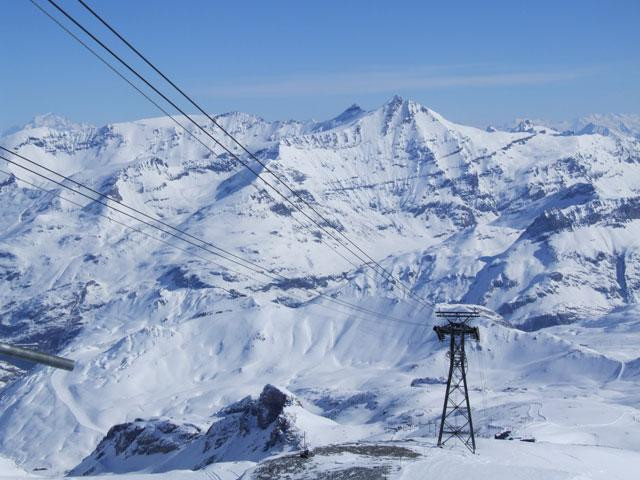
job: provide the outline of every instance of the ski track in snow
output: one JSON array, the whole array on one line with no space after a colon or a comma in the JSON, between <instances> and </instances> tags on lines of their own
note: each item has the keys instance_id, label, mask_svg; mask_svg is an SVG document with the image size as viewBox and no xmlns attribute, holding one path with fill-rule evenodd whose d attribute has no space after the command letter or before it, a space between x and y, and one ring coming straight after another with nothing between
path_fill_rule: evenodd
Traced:
<instances>
[{"instance_id":1,"label":"ski track in snow","mask_svg":"<svg viewBox=\"0 0 640 480\"><path fill-rule=\"evenodd\" d=\"M54 391L56 396L66 407L80 425L86 428L100 433L105 436L106 430L95 424L89 416L76 401L64 381L65 372L56 370L51 373L50 379L50 383Z\"/></svg>"}]
</instances>

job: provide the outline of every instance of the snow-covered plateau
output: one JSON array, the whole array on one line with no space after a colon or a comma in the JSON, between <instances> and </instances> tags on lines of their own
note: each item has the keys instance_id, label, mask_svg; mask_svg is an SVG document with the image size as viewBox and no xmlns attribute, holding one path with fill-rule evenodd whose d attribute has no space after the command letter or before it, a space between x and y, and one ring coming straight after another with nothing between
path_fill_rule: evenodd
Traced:
<instances>
[{"instance_id":1,"label":"snow-covered plateau","mask_svg":"<svg viewBox=\"0 0 640 480\"><path fill-rule=\"evenodd\" d=\"M73 358L78 364L73 372L1 363L0 478L116 475L124 479L421 479L425 478L568 479L637 479L640 466L640 140L630 117L593 117L590 128L558 129L528 121L508 131L461 126L414 102L395 97L375 111L365 111L354 105L331 121L268 121L246 113L221 114L216 120L329 221L324 230L311 223L194 127L187 133L167 117L96 127L46 115L0 139L1 145L107 195L193 235L277 274L265 277L152 228L0 160L0 335L6 341ZM435 447L435 429L442 410L448 364L447 349L431 330L438 322L432 307L421 304L335 243L327 231L346 235L428 303L480 304L499 314L476 320L481 341L467 343L470 396L479 446L476 456L451 440L443 449ZM202 117L193 117L255 169L259 166ZM496 440L493 435L508 429L513 440ZM314 455L306 460L297 453L305 444ZM3 152L10 160L26 165L26 161Z\"/></svg>"}]
</instances>

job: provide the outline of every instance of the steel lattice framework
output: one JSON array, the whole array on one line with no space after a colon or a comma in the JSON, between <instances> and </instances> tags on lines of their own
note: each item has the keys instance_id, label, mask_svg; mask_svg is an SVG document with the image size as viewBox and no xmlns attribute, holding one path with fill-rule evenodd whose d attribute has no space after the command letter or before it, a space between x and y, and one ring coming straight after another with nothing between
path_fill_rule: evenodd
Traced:
<instances>
[{"instance_id":1,"label":"steel lattice framework","mask_svg":"<svg viewBox=\"0 0 640 480\"><path fill-rule=\"evenodd\" d=\"M435 326L434 330L442 343L448 336L450 341L449 352L449 371L443 410L438 438L438 446L442 446L452 438L457 438L470 450L474 453L476 448L466 377L467 365L467 359L465 351L465 338L468 337L479 342L479 328L469 326L468 322L473 318L481 316L477 311L470 312L464 311L436 311L436 317L447 319L447 325Z\"/></svg>"}]
</instances>

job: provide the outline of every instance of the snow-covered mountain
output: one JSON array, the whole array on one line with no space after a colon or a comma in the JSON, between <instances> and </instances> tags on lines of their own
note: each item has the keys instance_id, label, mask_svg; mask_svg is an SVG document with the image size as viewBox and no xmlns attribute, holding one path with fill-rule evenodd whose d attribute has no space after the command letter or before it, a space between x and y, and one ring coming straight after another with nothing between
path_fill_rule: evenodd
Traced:
<instances>
[{"instance_id":1,"label":"snow-covered mountain","mask_svg":"<svg viewBox=\"0 0 640 480\"><path fill-rule=\"evenodd\" d=\"M591 114L568 121L567 120L559 121L536 119L517 119L510 124L501 125L501 129L513 132L529 130L533 128L549 128L570 135L597 134L607 136L612 135L620 137L632 137L636 139L640 139L640 115L634 114Z\"/></svg>"},{"instance_id":2,"label":"snow-covered mountain","mask_svg":"<svg viewBox=\"0 0 640 480\"><path fill-rule=\"evenodd\" d=\"M0 423L0 452L28 468L46 468L49 472L126 471L150 464L136 454L128 465L112 446L135 431L154 442L186 442L174 450L191 454L185 443L207 442L207 434L237 424L252 404L268 383L284 390L312 447L336 441L336 430L344 441L397 438L431 429L441 409L446 361L444 350L431 331L434 315L360 262L275 195L218 147L204 148L207 136L190 127L193 137L165 117L95 128L48 115L1 139L2 145L155 217L287 277L269 279L167 236L159 242L121 224L158 236L154 230L4 162L0 176L0 322L2 339L68 355L79 362L74 373L4 367ZM430 303L476 303L498 312L505 321L480 320L481 344L471 346L470 375L478 432L486 436L507 427L544 440L640 450L638 396L640 328L636 319L640 269L640 141L632 135L605 135L598 129L571 134L548 126L524 125L514 131L486 131L449 122L435 111L396 96L377 110L367 112L354 105L334 119L321 122L270 122L242 112L220 115L217 120L338 228ZM256 444L273 431L259 428L259 435L235 438L212 449L223 460L230 444L234 461L255 461L274 453L268 448L257 455ZM376 316L327 301L320 293L385 314ZM135 439L121 445L121 452L139 452ZM203 455L180 466L193 468L207 463ZM602 417L598 422L584 421L596 412ZM214 126L206 127L216 138L223 138ZM224 143L255 166L238 148Z\"/></svg>"}]
</instances>

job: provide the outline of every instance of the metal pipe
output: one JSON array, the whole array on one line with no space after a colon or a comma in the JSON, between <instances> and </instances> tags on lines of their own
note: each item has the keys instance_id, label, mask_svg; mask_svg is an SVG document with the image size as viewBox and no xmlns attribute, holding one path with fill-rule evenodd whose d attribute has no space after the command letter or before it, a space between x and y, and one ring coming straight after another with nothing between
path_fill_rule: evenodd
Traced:
<instances>
[{"instance_id":1,"label":"metal pipe","mask_svg":"<svg viewBox=\"0 0 640 480\"><path fill-rule=\"evenodd\" d=\"M56 368L72 371L76 363L72 360L61 357L23 348L0 342L0 355L16 358L50 366Z\"/></svg>"}]
</instances>

